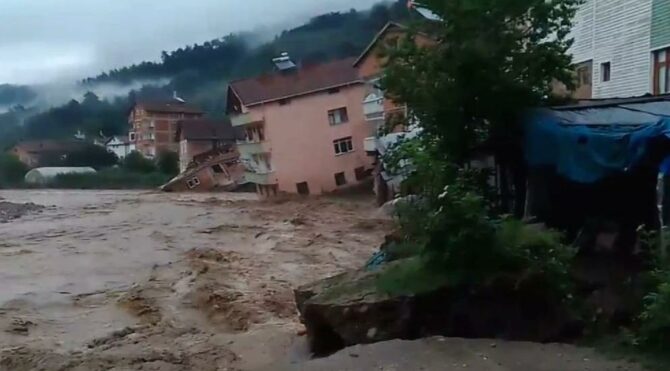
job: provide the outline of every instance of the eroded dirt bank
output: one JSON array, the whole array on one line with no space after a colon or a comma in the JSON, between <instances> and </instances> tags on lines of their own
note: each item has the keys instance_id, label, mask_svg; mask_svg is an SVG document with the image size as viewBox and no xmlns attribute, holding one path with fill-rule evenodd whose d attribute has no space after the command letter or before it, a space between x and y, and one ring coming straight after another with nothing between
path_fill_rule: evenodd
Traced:
<instances>
[{"instance_id":1,"label":"eroded dirt bank","mask_svg":"<svg viewBox=\"0 0 670 371\"><path fill-rule=\"evenodd\" d=\"M0 277L0 369L7 370L129 370L199 370L254 369L307 357L296 334L301 330L294 305L292 289L301 284L362 264L381 242L388 226L382 221L371 220L371 201L320 199L261 204L250 195L176 195L124 192L13 191L0 193L6 200L19 203L28 201L48 206L42 213L29 215L0 226Z\"/></svg>"}]
</instances>

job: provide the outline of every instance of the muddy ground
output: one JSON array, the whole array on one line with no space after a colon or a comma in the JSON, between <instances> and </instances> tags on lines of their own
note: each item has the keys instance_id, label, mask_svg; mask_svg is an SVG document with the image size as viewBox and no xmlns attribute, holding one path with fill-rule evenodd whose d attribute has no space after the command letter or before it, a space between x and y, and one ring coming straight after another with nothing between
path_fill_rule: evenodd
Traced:
<instances>
[{"instance_id":1,"label":"muddy ground","mask_svg":"<svg viewBox=\"0 0 670 371\"><path fill-rule=\"evenodd\" d=\"M349 352L334 356L331 360L309 361L293 298L292 288L363 264L374 251L390 228L389 222L377 219L371 198L337 199L297 199L280 202L258 202L252 194L188 195L129 192L40 191L2 191L0 196L6 202L20 203L31 202L47 207L39 212L23 213L0 227L0 370L262 370L317 369L321 370L368 369L345 366L341 357L354 358ZM420 369L394 367L397 350L383 350L367 358L375 370ZM591 361L586 369L599 371L630 368ZM583 359L583 353L574 352L572 359ZM548 347L549 354L559 349Z\"/></svg>"}]
</instances>

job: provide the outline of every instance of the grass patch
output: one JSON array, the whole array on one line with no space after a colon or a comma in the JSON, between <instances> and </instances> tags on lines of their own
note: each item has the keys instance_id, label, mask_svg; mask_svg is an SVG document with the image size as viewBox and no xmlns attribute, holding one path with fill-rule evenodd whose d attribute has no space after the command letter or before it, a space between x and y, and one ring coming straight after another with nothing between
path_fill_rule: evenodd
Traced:
<instances>
[{"instance_id":1,"label":"grass patch","mask_svg":"<svg viewBox=\"0 0 670 371\"><path fill-rule=\"evenodd\" d=\"M416 256L411 258L399 261L382 271L377 278L377 288L382 292L389 295L407 295L420 294L430 292L446 286L447 282L447 274L430 269L424 257L420 256Z\"/></svg>"},{"instance_id":2,"label":"grass patch","mask_svg":"<svg viewBox=\"0 0 670 371\"><path fill-rule=\"evenodd\" d=\"M152 189L157 188L169 181L171 176L158 172L146 173L133 172L119 168L108 168L95 173L85 174L62 174L57 176L47 184L47 188L62 189Z\"/></svg>"},{"instance_id":3,"label":"grass patch","mask_svg":"<svg viewBox=\"0 0 670 371\"><path fill-rule=\"evenodd\" d=\"M633 345L627 336L621 335L602 336L595 339L587 340L580 345L593 348L610 359L617 361L626 361L640 365L650 371L665 371L670 370L670 352L656 351L645 350L638 346Z\"/></svg>"}]
</instances>

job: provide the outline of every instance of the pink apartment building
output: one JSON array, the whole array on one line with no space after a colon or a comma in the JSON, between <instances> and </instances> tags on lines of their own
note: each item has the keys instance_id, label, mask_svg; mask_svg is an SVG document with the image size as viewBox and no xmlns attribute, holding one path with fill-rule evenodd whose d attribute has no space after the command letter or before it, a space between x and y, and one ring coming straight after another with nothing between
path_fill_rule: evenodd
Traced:
<instances>
[{"instance_id":1,"label":"pink apartment building","mask_svg":"<svg viewBox=\"0 0 670 371\"><path fill-rule=\"evenodd\" d=\"M286 55L274 61L277 66L278 72L250 79L232 82L229 87L227 112L231 117L233 126L243 128L245 139L237 142L241 158L247 169L245 175L247 180L256 184L258 192L265 197L281 192L305 194L320 194L334 191L342 187L360 182L368 176L372 170L374 158L367 155L363 147L364 139L374 134L376 128L365 119L362 105L368 91L354 64L354 58L320 65L297 68Z\"/></svg>"}]
</instances>

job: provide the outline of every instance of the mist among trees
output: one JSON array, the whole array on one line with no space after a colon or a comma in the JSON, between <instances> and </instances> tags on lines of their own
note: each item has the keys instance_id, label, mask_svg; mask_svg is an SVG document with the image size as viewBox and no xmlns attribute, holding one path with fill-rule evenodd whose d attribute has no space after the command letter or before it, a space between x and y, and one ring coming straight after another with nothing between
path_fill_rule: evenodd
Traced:
<instances>
[{"instance_id":1,"label":"mist among trees","mask_svg":"<svg viewBox=\"0 0 670 371\"><path fill-rule=\"evenodd\" d=\"M410 17L404 0L397 0L392 3L380 3L368 11L360 12L355 10L325 14L312 18L309 22L293 29L283 31L268 42L258 45L255 35L247 33L236 33L202 43L162 52L160 62L145 62L112 70L79 82L82 88L93 90L100 84L130 85L138 81L156 81L162 78L169 82L162 86L146 85L139 89L130 91L126 96L110 99L103 99L90 92L80 98L38 113L30 104L36 97L36 92L29 87L22 86L0 85L0 148L6 148L21 140L52 138L70 138L77 132L85 133L88 137L102 135L108 136L128 133L127 112L137 99L167 99L176 91L184 99L203 108L209 116L220 117L224 115L227 86L229 81L252 76L272 70L271 59L283 52L288 52L298 64L311 64L358 55L368 44L377 32L389 21L403 21ZM7 111L3 113L3 105Z\"/></svg>"}]
</instances>

